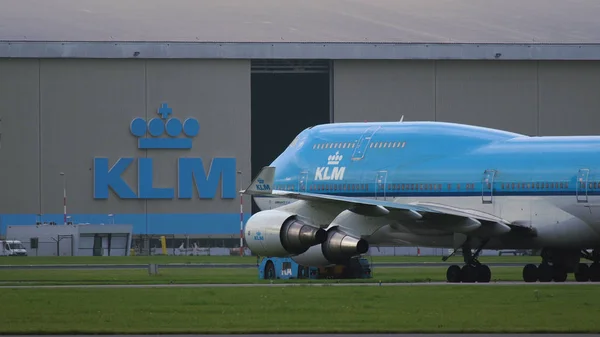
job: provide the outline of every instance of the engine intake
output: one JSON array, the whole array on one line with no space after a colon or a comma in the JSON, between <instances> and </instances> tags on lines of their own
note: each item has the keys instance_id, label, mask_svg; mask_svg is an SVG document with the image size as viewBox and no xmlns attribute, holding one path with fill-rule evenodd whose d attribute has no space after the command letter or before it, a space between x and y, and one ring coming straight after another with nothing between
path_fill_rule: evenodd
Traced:
<instances>
[{"instance_id":1,"label":"engine intake","mask_svg":"<svg viewBox=\"0 0 600 337\"><path fill-rule=\"evenodd\" d=\"M248 221L246 225L246 242L250 250L259 255L265 256L280 257L305 253L312 246L317 245L323 242L327 239L327 232L323 229L310 224L295 214L277 210L266 210L254 214Z\"/></svg>"}]
</instances>

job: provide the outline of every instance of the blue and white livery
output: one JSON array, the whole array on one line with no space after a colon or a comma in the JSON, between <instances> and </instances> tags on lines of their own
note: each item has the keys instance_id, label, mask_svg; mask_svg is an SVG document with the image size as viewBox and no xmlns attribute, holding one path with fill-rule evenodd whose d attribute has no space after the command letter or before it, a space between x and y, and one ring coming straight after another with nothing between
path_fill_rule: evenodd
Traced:
<instances>
[{"instance_id":1,"label":"blue and white livery","mask_svg":"<svg viewBox=\"0 0 600 337\"><path fill-rule=\"evenodd\" d=\"M345 123L318 125L302 131L270 166L264 167L244 193L253 195L261 210L250 218L245 227L246 244L256 254L268 256L290 256L300 264L316 266L346 263L351 257L367 252L369 245L400 245L462 249L465 265L448 267L447 277L450 282L489 282L491 273L488 267L477 261L480 249L542 249L542 264L523 267L524 281L564 281L571 272L578 281L600 281L600 149L600 136L536 137L482 127L440 122L384 122L379 123ZM592 264L579 263L581 257L591 260Z\"/></svg>"}]
</instances>

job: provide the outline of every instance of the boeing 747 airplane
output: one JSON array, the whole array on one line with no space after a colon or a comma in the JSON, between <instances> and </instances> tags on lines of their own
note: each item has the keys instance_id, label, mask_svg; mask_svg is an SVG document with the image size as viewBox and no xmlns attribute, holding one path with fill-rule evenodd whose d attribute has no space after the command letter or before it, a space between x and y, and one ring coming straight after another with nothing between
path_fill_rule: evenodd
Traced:
<instances>
[{"instance_id":1,"label":"boeing 747 airplane","mask_svg":"<svg viewBox=\"0 0 600 337\"><path fill-rule=\"evenodd\" d=\"M574 273L577 281L600 281L600 136L535 137L482 127L440 122L366 122L317 125L302 131L279 157L261 171L243 193L252 195L261 209L248 220L244 232L248 248L258 255L277 257L289 256L301 265L322 266L348 263L352 257L366 253L371 245L438 247L462 250L464 266L451 265L446 272L448 282L489 282L492 276L489 267L478 262L481 249L541 249L541 264L526 264L522 278L527 282L564 282L568 273Z\"/></svg>"}]
</instances>

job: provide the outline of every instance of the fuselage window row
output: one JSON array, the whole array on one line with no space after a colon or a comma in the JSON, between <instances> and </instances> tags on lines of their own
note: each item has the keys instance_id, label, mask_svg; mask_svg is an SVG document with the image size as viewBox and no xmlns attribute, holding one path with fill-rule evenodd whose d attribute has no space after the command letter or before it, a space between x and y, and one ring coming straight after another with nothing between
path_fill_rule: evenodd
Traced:
<instances>
[{"instance_id":1,"label":"fuselage window row","mask_svg":"<svg viewBox=\"0 0 600 337\"><path fill-rule=\"evenodd\" d=\"M330 143L314 144L312 149L351 149L356 147L356 142L352 143ZM392 142L372 142L369 144L369 148L404 148L407 142L394 141Z\"/></svg>"},{"instance_id":2,"label":"fuselage window row","mask_svg":"<svg viewBox=\"0 0 600 337\"><path fill-rule=\"evenodd\" d=\"M474 183L448 183L444 184L438 183L434 184L428 183L395 183L381 184L371 183L377 190L400 191L443 191L445 186L445 191L471 191L485 186L488 190L492 188L491 183L483 184L479 183L478 186ZM494 189L499 187L503 190L531 190L535 189L540 190L548 189L555 190L564 190L569 189L569 182L540 182L530 183L514 182L510 183L498 182L494 183ZM311 191L368 191L371 184L365 183L344 183L320 183L316 184L309 184L308 189ZM299 186L302 191L306 189L304 185L297 185L290 184L286 185L277 185L274 189L290 191L296 191ZM587 185L589 189L599 189L600 182L590 182ZM586 189L586 183L581 182L579 188Z\"/></svg>"}]
</instances>

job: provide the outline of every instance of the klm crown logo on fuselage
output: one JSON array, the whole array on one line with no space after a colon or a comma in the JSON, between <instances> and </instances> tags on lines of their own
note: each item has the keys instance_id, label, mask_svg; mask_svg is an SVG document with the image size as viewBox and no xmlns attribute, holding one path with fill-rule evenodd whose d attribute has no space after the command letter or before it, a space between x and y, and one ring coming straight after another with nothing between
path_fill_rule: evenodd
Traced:
<instances>
[{"instance_id":1,"label":"klm crown logo on fuselage","mask_svg":"<svg viewBox=\"0 0 600 337\"><path fill-rule=\"evenodd\" d=\"M108 158L98 157L94 158L94 199L108 199L110 189L121 199L173 199L175 195L175 187L155 187L153 183L154 169L153 158L149 157L137 158L138 170L137 193L121 177L126 170L136 159L131 157L121 157L110 167ZM194 182L199 197L203 199L213 199L216 194L221 180L221 198L232 199L236 197L236 158L212 158L208 175L205 170L202 158L180 157L172 165L177 168L177 187L179 199L192 199ZM132 120L129 127L131 134L137 137L137 148L144 150L192 149L192 139L198 135L200 127L198 120L194 118L188 118L183 121L172 117L172 108L163 102L157 112L160 117L152 118L148 123L144 118L138 117ZM158 138L166 133L167 136Z\"/></svg>"},{"instance_id":2,"label":"klm crown logo on fuselage","mask_svg":"<svg viewBox=\"0 0 600 337\"><path fill-rule=\"evenodd\" d=\"M259 191L267 191L271 190L270 185L265 183L263 179L257 179L256 189Z\"/></svg>"},{"instance_id":3,"label":"klm crown logo on fuselage","mask_svg":"<svg viewBox=\"0 0 600 337\"><path fill-rule=\"evenodd\" d=\"M327 161L328 166L316 168L315 176L314 180L317 181L343 180L346 167L342 166L338 166L343 159L343 155L339 154L339 151L336 151L336 153L328 156Z\"/></svg>"},{"instance_id":4,"label":"klm crown logo on fuselage","mask_svg":"<svg viewBox=\"0 0 600 337\"><path fill-rule=\"evenodd\" d=\"M264 238L261 232L257 232L254 236L254 240L257 241L263 241L264 239Z\"/></svg>"}]
</instances>

